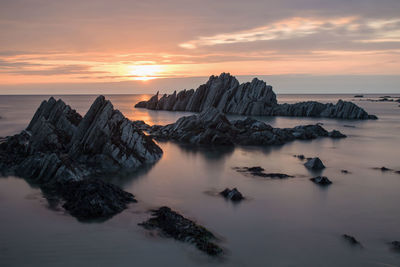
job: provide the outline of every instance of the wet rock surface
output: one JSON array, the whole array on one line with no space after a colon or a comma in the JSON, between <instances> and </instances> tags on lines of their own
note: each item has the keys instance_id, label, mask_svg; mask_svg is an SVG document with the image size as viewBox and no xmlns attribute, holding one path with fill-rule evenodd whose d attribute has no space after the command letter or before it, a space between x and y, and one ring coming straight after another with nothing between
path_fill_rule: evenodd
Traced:
<instances>
[{"instance_id":1,"label":"wet rock surface","mask_svg":"<svg viewBox=\"0 0 400 267\"><path fill-rule=\"evenodd\" d=\"M184 217L175 211L168 207L163 207L152 211L152 216L148 221L138 224L148 230L157 229L161 230L162 234L180 241L192 243L200 250L212 256L222 255L223 251L218 245L214 243L218 239L209 230Z\"/></svg>"},{"instance_id":2,"label":"wet rock surface","mask_svg":"<svg viewBox=\"0 0 400 267\"><path fill-rule=\"evenodd\" d=\"M235 202L238 202L244 199L243 195L236 189L238 188L234 188L232 189L227 188L220 192L220 194L225 198L231 200Z\"/></svg>"},{"instance_id":3,"label":"wet rock surface","mask_svg":"<svg viewBox=\"0 0 400 267\"><path fill-rule=\"evenodd\" d=\"M254 176L262 177L267 178L277 178L279 179L295 177L290 175L281 173L265 173L263 168L259 166L254 166L256 167L236 167L232 168L234 169L238 172L245 173Z\"/></svg>"},{"instance_id":4,"label":"wet rock surface","mask_svg":"<svg viewBox=\"0 0 400 267\"><path fill-rule=\"evenodd\" d=\"M99 96L94 102L84 117L79 114L61 100L56 101L52 96L48 101L43 101L26 129L20 133L13 136L6 137L0 145L0 172L4 175L14 175L28 179L43 188L55 188L57 193L60 184L70 184L101 174L101 175L118 172L131 172L143 165L156 162L162 156L162 151L154 142L151 137L147 136L134 124L123 116L121 112L114 109L110 101L105 100L104 96ZM82 184L82 188L92 188L97 186L102 189L114 187L111 185L100 187L100 184L91 180L92 185ZM67 203L65 207L71 207L71 214L81 215ZM108 206L104 204L104 214L112 213L107 210ZM102 213L93 211L93 215Z\"/></svg>"},{"instance_id":5,"label":"wet rock surface","mask_svg":"<svg viewBox=\"0 0 400 267\"><path fill-rule=\"evenodd\" d=\"M158 93L146 101L142 101L136 104L135 107L158 110L181 111L201 112L211 107L216 108L222 112L228 114L248 115L259 116L285 116L308 117L319 117L349 119L378 119L373 115L369 115L365 110L351 102L339 100L336 104L329 103L325 104L313 101L303 102L292 104L278 104L275 94L272 89L272 86L268 85L263 81L255 78L250 82L240 84L236 78L228 73L223 73L219 76L211 76L206 84L200 85L197 89L185 90L168 95L164 94L160 99Z\"/></svg>"},{"instance_id":6,"label":"wet rock surface","mask_svg":"<svg viewBox=\"0 0 400 267\"><path fill-rule=\"evenodd\" d=\"M120 212L126 208L127 204L134 202L137 202L132 194L124 191L112 184L103 181L99 179L92 179L70 182L58 187L58 193L61 195L65 202L63 206L70 214L82 220L88 220L98 218L108 218Z\"/></svg>"},{"instance_id":7,"label":"wet rock surface","mask_svg":"<svg viewBox=\"0 0 400 267\"><path fill-rule=\"evenodd\" d=\"M294 140L308 140L320 137L330 137L330 133L319 125L313 125L297 126L293 128L275 128L263 122L250 118L239 120L229 121L225 115L215 108L208 108L207 110L195 115L180 118L175 123L164 126L155 125L149 128L149 134L153 137L164 140L174 140L183 143L187 143L197 145L260 145L264 146L273 145L281 145Z\"/></svg>"},{"instance_id":8,"label":"wet rock surface","mask_svg":"<svg viewBox=\"0 0 400 267\"><path fill-rule=\"evenodd\" d=\"M318 177L311 178L309 179L313 182L319 185L324 186L332 184L332 182L325 176L316 176Z\"/></svg>"},{"instance_id":9,"label":"wet rock surface","mask_svg":"<svg viewBox=\"0 0 400 267\"><path fill-rule=\"evenodd\" d=\"M325 168L325 166L321 160L317 157L309 159L306 160L308 161L305 163L304 164L305 167L312 170L320 170Z\"/></svg>"}]
</instances>

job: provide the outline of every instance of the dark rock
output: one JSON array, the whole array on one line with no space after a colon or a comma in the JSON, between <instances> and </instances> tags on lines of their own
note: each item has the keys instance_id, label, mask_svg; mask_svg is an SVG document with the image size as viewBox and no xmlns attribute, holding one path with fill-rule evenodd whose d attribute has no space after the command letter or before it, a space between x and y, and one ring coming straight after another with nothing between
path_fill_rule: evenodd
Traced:
<instances>
[{"instance_id":1,"label":"dark rock","mask_svg":"<svg viewBox=\"0 0 400 267\"><path fill-rule=\"evenodd\" d=\"M393 171L393 170L389 168L382 166L384 167L377 167L373 169L381 170L382 172Z\"/></svg>"},{"instance_id":2,"label":"dark rock","mask_svg":"<svg viewBox=\"0 0 400 267\"><path fill-rule=\"evenodd\" d=\"M183 143L188 143L196 145L279 145L298 139L303 140L308 140L320 137L329 137L329 132L319 125L313 125L299 126L292 128L274 128L263 122L248 118L241 120L229 121L226 116L215 108L210 108L198 114L180 118L175 123L164 126L152 126L149 131L150 135L156 138L166 140L174 140Z\"/></svg>"},{"instance_id":3,"label":"dark rock","mask_svg":"<svg viewBox=\"0 0 400 267\"><path fill-rule=\"evenodd\" d=\"M105 218L110 217L120 212L125 209L127 204L136 201L133 195L120 189L116 186L98 179L88 179L79 181L66 183L59 187L59 193L65 201L63 207L74 216L82 220L85 220L97 218Z\"/></svg>"},{"instance_id":4,"label":"dark rock","mask_svg":"<svg viewBox=\"0 0 400 267\"><path fill-rule=\"evenodd\" d=\"M308 160L304 165L305 167L309 169L318 170L325 168L325 167L321 160L317 157L309 159Z\"/></svg>"},{"instance_id":5,"label":"dark rock","mask_svg":"<svg viewBox=\"0 0 400 267\"><path fill-rule=\"evenodd\" d=\"M273 91L271 86L262 81L255 78L250 82L239 84L236 78L227 73L223 73L219 76L211 76L206 84L201 85L195 90L184 90L176 94L176 90L172 95L163 95L159 100L158 93L146 101L139 102L135 107L162 110L201 112L211 107L217 108L221 112L228 114L267 116L286 116L319 117L349 119L377 119L375 115L370 115L363 109L353 103L340 100L335 104L325 104L313 101L304 102L293 104L278 104L275 93Z\"/></svg>"},{"instance_id":6,"label":"dark rock","mask_svg":"<svg viewBox=\"0 0 400 267\"><path fill-rule=\"evenodd\" d=\"M163 207L152 211L153 217L139 225L149 230L154 229L160 229L162 233L177 240L194 244L200 250L212 256L222 255L223 251L218 245L213 242L213 240L217 240L215 236L207 229L186 218L167 207Z\"/></svg>"},{"instance_id":7,"label":"dark rock","mask_svg":"<svg viewBox=\"0 0 400 267\"><path fill-rule=\"evenodd\" d=\"M332 183L327 177L323 176L316 176L318 177L310 178L310 180L317 184L324 186L332 184Z\"/></svg>"},{"instance_id":8,"label":"dark rock","mask_svg":"<svg viewBox=\"0 0 400 267\"><path fill-rule=\"evenodd\" d=\"M355 98L363 98L365 96L361 95L354 95Z\"/></svg>"},{"instance_id":9,"label":"dark rock","mask_svg":"<svg viewBox=\"0 0 400 267\"><path fill-rule=\"evenodd\" d=\"M296 157L301 160L304 160L305 158L305 156L301 154L302 155L294 155L294 157Z\"/></svg>"},{"instance_id":10,"label":"dark rock","mask_svg":"<svg viewBox=\"0 0 400 267\"><path fill-rule=\"evenodd\" d=\"M228 188L219 193L227 199L237 202L238 201L240 201L244 199L243 195L236 189L238 188L233 188L232 190Z\"/></svg>"},{"instance_id":11,"label":"dark rock","mask_svg":"<svg viewBox=\"0 0 400 267\"><path fill-rule=\"evenodd\" d=\"M400 241L393 241L389 244L391 244L392 248L398 251L400 251Z\"/></svg>"},{"instance_id":12,"label":"dark rock","mask_svg":"<svg viewBox=\"0 0 400 267\"><path fill-rule=\"evenodd\" d=\"M267 178L278 178L282 179L284 178L288 178L295 177L290 175L279 173L265 173L263 168L262 168L258 166L256 167L235 167L234 169L239 172L244 172L249 174L253 176L255 176Z\"/></svg>"},{"instance_id":13,"label":"dark rock","mask_svg":"<svg viewBox=\"0 0 400 267\"><path fill-rule=\"evenodd\" d=\"M347 170L341 170L342 173L347 174L350 172Z\"/></svg>"},{"instance_id":14,"label":"dark rock","mask_svg":"<svg viewBox=\"0 0 400 267\"><path fill-rule=\"evenodd\" d=\"M136 170L142 165L156 162L162 156L162 151L154 142L151 137L147 136L133 123L124 117L120 111L114 109L110 101L105 100L104 96L99 96L94 102L87 113L83 118L61 100L56 101L52 96L48 101L43 101L33 117L27 129L18 134L6 138L0 145L0 173L28 178L43 188L55 187L59 184L65 184L81 180L98 175L122 171L129 172ZM71 214L78 214L74 210ZM106 209L105 214L110 213Z\"/></svg>"},{"instance_id":15,"label":"dark rock","mask_svg":"<svg viewBox=\"0 0 400 267\"><path fill-rule=\"evenodd\" d=\"M356 128L356 126L352 125L342 125L345 127L352 128Z\"/></svg>"},{"instance_id":16,"label":"dark rock","mask_svg":"<svg viewBox=\"0 0 400 267\"><path fill-rule=\"evenodd\" d=\"M334 130L329 133L329 137L334 138L343 138L347 137L347 136L336 130Z\"/></svg>"},{"instance_id":17,"label":"dark rock","mask_svg":"<svg viewBox=\"0 0 400 267\"><path fill-rule=\"evenodd\" d=\"M351 244L354 245L361 245L361 243L354 237L350 235L344 234L341 236Z\"/></svg>"}]
</instances>

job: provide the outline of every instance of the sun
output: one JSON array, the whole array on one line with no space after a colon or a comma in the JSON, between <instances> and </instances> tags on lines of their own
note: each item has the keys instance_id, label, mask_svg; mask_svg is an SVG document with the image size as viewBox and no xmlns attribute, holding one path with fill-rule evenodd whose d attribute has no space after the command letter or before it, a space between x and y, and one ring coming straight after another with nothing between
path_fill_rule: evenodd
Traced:
<instances>
[{"instance_id":1,"label":"sun","mask_svg":"<svg viewBox=\"0 0 400 267\"><path fill-rule=\"evenodd\" d=\"M162 73L164 69L162 66L158 65L131 65L128 72L130 76L133 80L138 80L145 81L160 78L160 74Z\"/></svg>"}]
</instances>

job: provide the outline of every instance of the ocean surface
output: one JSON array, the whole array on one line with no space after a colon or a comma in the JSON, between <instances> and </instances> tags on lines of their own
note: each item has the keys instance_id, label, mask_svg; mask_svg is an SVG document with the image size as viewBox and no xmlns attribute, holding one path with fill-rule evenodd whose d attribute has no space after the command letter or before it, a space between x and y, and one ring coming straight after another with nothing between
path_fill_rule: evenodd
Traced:
<instances>
[{"instance_id":1,"label":"ocean surface","mask_svg":"<svg viewBox=\"0 0 400 267\"><path fill-rule=\"evenodd\" d=\"M138 202L130 205L127 210L102 223L83 223L48 203L38 188L17 177L0 177L0 266L232 266L400 266L400 253L391 249L387 242L400 239L400 175L392 172L383 172L372 168L384 166L400 171L400 103L382 102L366 102L355 99L355 103L378 116L379 120L357 121L311 118L257 117L275 127L287 127L322 122L327 130L338 129L349 137L338 140L323 138L310 141L296 141L275 147L237 147L233 149L209 149L184 146L169 142L159 142L164 154L159 162L130 176L110 176L109 181L134 194ZM148 210L165 204L212 230L221 240L221 245L228 253L221 259L211 258L198 251L194 246L152 234L137 225L149 217ZM0 136L14 135L26 127L40 103L50 96L0 96ZM106 97L131 120L143 120L149 124L165 124L174 122L181 116L191 114L183 112L153 111L133 108L136 102L147 99L149 95L111 95ZM279 172L295 175L295 178L281 180L250 177L231 169L238 166L262 166L268 172ZM334 103L339 99L353 100L352 95L278 95L279 103L311 100ZM54 97L62 99L83 115L96 97L95 95L65 95ZM293 154L303 154L307 157L319 156L327 167L320 173L310 173ZM228 202L216 194L227 187L237 187L247 199L239 204ZM309 178L321 173L334 182L327 188L322 188L312 183ZM352 246L342 239L341 234L354 235L362 244L362 248ZM349 174L340 173L342 169L349 170Z\"/></svg>"}]
</instances>

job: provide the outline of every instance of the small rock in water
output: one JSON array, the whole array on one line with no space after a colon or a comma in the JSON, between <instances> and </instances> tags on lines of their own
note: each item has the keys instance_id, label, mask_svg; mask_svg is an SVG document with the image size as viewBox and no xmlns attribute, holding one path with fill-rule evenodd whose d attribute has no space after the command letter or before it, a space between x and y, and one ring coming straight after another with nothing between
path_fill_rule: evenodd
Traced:
<instances>
[{"instance_id":1,"label":"small rock in water","mask_svg":"<svg viewBox=\"0 0 400 267\"><path fill-rule=\"evenodd\" d=\"M236 189L238 188L234 188L231 190L228 188L219 193L227 199L231 200L237 202L235 201L240 201L244 199L243 195Z\"/></svg>"},{"instance_id":2,"label":"small rock in water","mask_svg":"<svg viewBox=\"0 0 400 267\"><path fill-rule=\"evenodd\" d=\"M344 234L341 236L351 244L354 245L361 245L361 243L353 236L345 234Z\"/></svg>"},{"instance_id":3,"label":"small rock in water","mask_svg":"<svg viewBox=\"0 0 400 267\"><path fill-rule=\"evenodd\" d=\"M259 166L254 166L256 167L235 167L234 169L239 172L246 172L251 175L254 176L262 177L267 178L281 178L279 179L286 178L290 178L295 176L293 176L281 173L265 173L263 168Z\"/></svg>"},{"instance_id":4,"label":"small rock in water","mask_svg":"<svg viewBox=\"0 0 400 267\"><path fill-rule=\"evenodd\" d=\"M397 250L400 251L400 241L393 241L390 243L392 246L392 248Z\"/></svg>"},{"instance_id":5,"label":"small rock in water","mask_svg":"<svg viewBox=\"0 0 400 267\"><path fill-rule=\"evenodd\" d=\"M380 167L377 167L373 169L381 170L383 172L389 171L393 171L393 170L384 166Z\"/></svg>"},{"instance_id":6,"label":"small rock in water","mask_svg":"<svg viewBox=\"0 0 400 267\"><path fill-rule=\"evenodd\" d=\"M333 183L326 177L324 176L316 176L318 177L310 178L310 180L317 184L325 186L325 185L329 185Z\"/></svg>"},{"instance_id":7,"label":"small rock in water","mask_svg":"<svg viewBox=\"0 0 400 267\"><path fill-rule=\"evenodd\" d=\"M342 173L347 174L350 172L347 170L341 170Z\"/></svg>"},{"instance_id":8,"label":"small rock in water","mask_svg":"<svg viewBox=\"0 0 400 267\"><path fill-rule=\"evenodd\" d=\"M200 250L212 256L217 256L222 254L223 250L216 244L211 241L218 239L209 230L184 217L178 213L172 210L168 207L163 207L152 211L153 217L139 225L149 230L159 228L162 232L162 233L177 240L194 244Z\"/></svg>"},{"instance_id":9,"label":"small rock in water","mask_svg":"<svg viewBox=\"0 0 400 267\"><path fill-rule=\"evenodd\" d=\"M334 131L329 132L329 137L334 138L343 138L347 137L347 136L336 130L332 130Z\"/></svg>"},{"instance_id":10,"label":"small rock in water","mask_svg":"<svg viewBox=\"0 0 400 267\"><path fill-rule=\"evenodd\" d=\"M321 160L317 157L309 159L308 160L304 165L306 168L311 169L317 170L324 169L325 167Z\"/></svg>"},{"instance_id":11,"label":"small rock in water","mask_svg":"<svg viewBox=\"0 0 400 267\"><path fill-rule=\"evenodd\" d=\"M296 157L301 160L304 160L305 158L306 157L302 154L298 155L294 155L294 157Z\"/></svg>"}]
</instances>

